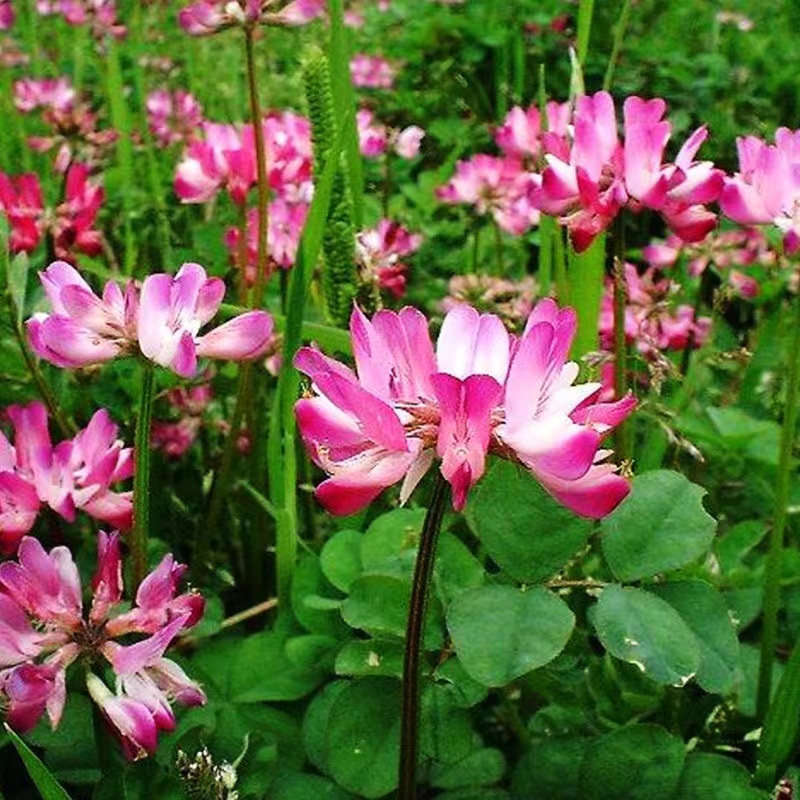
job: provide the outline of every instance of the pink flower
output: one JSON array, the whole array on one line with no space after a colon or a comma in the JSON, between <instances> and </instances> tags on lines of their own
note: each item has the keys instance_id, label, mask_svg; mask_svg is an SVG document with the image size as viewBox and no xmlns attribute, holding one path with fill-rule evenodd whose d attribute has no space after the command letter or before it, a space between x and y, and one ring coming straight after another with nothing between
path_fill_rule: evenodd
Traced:
<instances>
[{"instance_id":1,"label":"pink flower","mask_svg":"<svg viewBox=\"0 0 800 800\"><path fill-rule=\"evenodd\" d=\"M146 357L184 377L191 377L197 372L197 358L206 357L242 360L254 359L266 351L272 331L273 324L270 315L262 311L252 311L242 314L201 336L198 331L216 315L225 293L225 284L220 278L208 278L204 269L198 264L187 263L182 266L174 278L164 273L148 276L142 284L137 331L139 347Z\"/></svg>"},{"instance_id":2,"label":"pink flower","mask_svg":"<svg viewBox=\"0 0 800 800\"><path fill-rule=\"evenodd\" d=\"M800 130L792 131L786 128L780 128L775 132L775 145L770 145L760 139L751 136L737 139L740 171L733 176L726 178L720 201L722 212L731 219L744 225L773 224L784 234L784 249L789 254L795 253L800 247Z\"/></svg>"},{"instance_id":3,"label":"pink flower","mask_svg":"<svg viewBox=\"0 0 800 800\"><path fill-rule=\"evenodd\" d=\"M521 340L516 343L497 316L481 314L462 304L446 316L434 353L424 317L415 309L379 312L370 323L356 308L350 322L357 373L308 347L298 351L296 367L311 377L317 395L298 401L296 409L301 435L311 458L331 476L317 488L317 498L331 513L350 514L365 506L387 487L403 480L400 496L404 502L437 455L442 459L440 470L452 487L454 508L463 509L470 489L482 476L489 451L523 463L560 502L583 516L600 517L610 512L628 492L629 484L605 460L610 452L599 448L602 438L629 414L636 402L629 396L614 404L596 403L601 384L573 385L579 365L565 362L575 331L575 315L571 309L560 311L552 300L542 300L533 311Z\"/></svg>"},{"instance_id":4,"label":"pink flower","mask_svg":"<svg viewBox=\"0 0 800 800\"><path fill-rule=\"evenodd\" d=\"M663 164L664 150L671 131L671 125L662 119L666 107L663 99L644 101L637 97L628 97L624 105L624 143L619 142L613 98L605 92L578 98L574 118L574 136L569 154L546 153L547 166L542 174L541 190L537 196L538 205L545 213L558 215L570 231L573 243L578 251L585 250L625 206L635 211L645 207L658 211L673 230L685 241L700 241L716 223L716 217L703 206L717 198L722 186L722 173L709 162L694 162L694 156L707 135L705 128L700 128L689 137L673 163Z\"/></svg>"},{"instance_id":5,"label":"pink flower","mask_svg":"<svg viewBox=\"0 0 800 800\"><path fill-rule=\"evenodd\" d=\"M356 251L359 264L366 283L376 282L380 288L388 291L396 298L402 297L405 293L407 265L401 260L417 251L422 243L422 235L413 234L397 223L387 219L382 219L375 228L364 230L357 235Z\"/></svg>"},{"instance_id":6,"label":"pink flower","mask_svg":"<svg viewBox=\"0 0 800 800\"><path fill-rule=\"evenodd\" d=\"M360 88L368 88L391 89L394 83L394 69L388 61L379 56L373 56L363 53L358 53L350 59L350 72L353 85Z\"/></svg>"},{"instance_id":7,"label":"pink flower","mask_svg":"<svg viewBox=\"0 0 800 800\"><path fill-rule=\"evenodd\" d=\"M118 38L123 38L126 33L126 27L117 21L116 0L37 0L37 10L42 15L60 14L69 25L90 25L94 35L98 38L108 35Z\"/></svg>"},{"instance_id":8,"label":"pink flower","mask_svg":"<svg viewBox=\"0 0 800 800\"><path fill-rule=\"evenodd\" d=\"M102 299L97 297L76 270L63 262L55 262L40 277L53 309L53 314L36 314L27 323L30 343L37 355L61 367L74 368L102 362L139 351L146 357L184 377L191 377L195 374L198 358L206 357L238 360L256 358L267 348L272 330L272 319L266 312L254 311L242 314L204 335L198 331L216 315L225 293L224 282L218 278L208 278L204 269L198 264L184 264L175 277L162 273L148 276L143 283L140 296L131 282L124 293L112 280L106 284Z\"/></svg>"},{"instance_id":9,"label":"pink flower","mask_svg":"<svg viewBox=\"0 0 800 800\"><path fill-rule=\"evenodd\" d=\"M31 78L22 78L14 83L14 104L19 111L26 113L39 108L52 109L53 111L67 113L72 110L76 94L68 77L38 80Z\"/></svg>"},{"instance_id":10,"label":"pink flower","mask_svg":"<svg viewBox=\"0 0 800 800\"><path fill-rule=\"evenodd\" d=\"M262 24L297 26L306 24L321 16L325 8L325 0L295 0L276 10L277 0L199 0L180 10L178 18L180 25L187 34L195 36L208 35L229 27Z\"/></svg>"},{"instance_id":11,"label":"pink flower","mask_svg":"<svg viewBox=\"0 0 800 800\"><path fill-rule=\"evenodd\" d=\"M572 116L569 103L558 103L550 100L547 104L546 110L548 123L546 132L542 130L539 108L533 105L526 110L518 106L511 109L506 116L502 125L495 131L495 141L506 156L522 158L538 159L543 152L562 154L567 146L568 127Z\"/></svg>"},{"instance_id":12,"label":"pink flower","mask_svg":"<svg viewBox=\"0 0 800 800\"><path fill-rule=\"evenodd\" d=\"M520 235L539 223L539 212L534 203L539 183L538 176L525 170L519 160L479 154L466 161L457 162L455 175L447 184L437 190L438 199L447 203L465 203L473 205L479 215L490 213L501 228L512 235Z\"/></svg>"},{"instance_id":13,"label":"pink flower","mask_svg":"<svg viewBox=\"0 0 800 800\"><path fill-rule=\"evenodd\" d=\"M93 664L103 657L116 675L116 692L112 692L94 672L87 673L87 688L120 740L127 759L134 760L155 753L158 730L172 730L176 724L171 704L196 705L205 703L204 691L174 662L163 656L168 646L178 634L196 624L203 612L203 598L193 593L176 596L177 583L184 568L168 555L140 586L132 610L113 616L123 597L122 567L118 534L98 534L98 568L92 584L93 596L88 615L84 617L79 574L68 548L57 547L47 553L37 539L25 536L20 543L18 561L0 563L0 698L7 709L7 722L21 732L31 729L45 712L54 730L58 726L66 698L66 671L78 658ZM129 636L139 634L138 640L128 644ZM114 640L126 636L126 645Z\"/></svg>"},{"instance_id":14,"label":"pink flower","mask_svg":"<svg viewBox=\"0 0 800 800\"><path fill-rule=\"evenodd\" d=\"M171 93L165 90L155 90L147 96L146 107L149 127L160 147L165 147L179 142L192 141L203 120L201 106L191 93L180 90Z\"/></svg>"},{"instance_id":15,"label":"pink flower","mask_svg":"<svg viewBox=\"0 0 800 800\"><path fill-rule=\"evenodd\" d=\"M33 252L46 232L52 237L55 253L59 258L75 260L74 252L78 252L93 256L101 252L101 233L93 227L104 198L103 188L89 180L89 170L85 165L74 163L67 173L65 184L65 200L49 214L44 208L38 178L30 173L13 178L0 171L0 206L6 214L12 229L10 244L12 252Z\"/></svg>"},{"instance_id":16,"label":"pink flower","mask_svg":"<svg viewBox=\"0 0 800 800\"><path fill-rule=\"evenodd\" d=\"M268 243L269 257L273 265L285 269L291 268L294 264L300 239L310 206L306 203L289 203L279 197L268 205ZM245 282L249 285L253 285L256 277L258 240L258 209L250 209L247 213ZM237 265L240 245L240 232L238 228L232 227L226 232L225 243L229 250L232 262ZM268 275L273 271L270 265Z\"/></svg>"},{"instance_id":17,"label":"pink flower","mask_svg":"<svg viewBox=\"0 0 800 800\"><path fill-rule=\"evenodd\" d=\"M362 108L357 112L356 117L358 132L360 153L367 158L375 158L383 155L386 150L388 141L388 132L385 126L373 124L374 116L373 112L368 109Z\"/></svg>"},{"instance_id":18,"label":"pink flower","mask_svg":"<svg viewBox=\"0 0 800 800\"><path fill-rule=\"evenodd\" d=\"M410 160L418 155L422 140L425 135L425 131L418 126L412 125L398 132L395 137L393 142L395 151L400 157Z\"/></svg>"},{"instance_id":19,"label":"pink flower","mask_svg":"<svg viewBox=\"0 0 800 800\"><path fill-rule=\"evenodd\" d=\"M110 490L111 485L131 477L133 469L132 452L117 437L117 428L104 408L95 413L87 426L72 439L64 441L53 447L49 434L46 410L40 402L34 402L27 406L10 406L7 411L15 430L14 447L0 432L0 553L14 553L21 537L32 528L42 502L69 521L75 520L76 509L82 509L91 516L123 529L130 528L132 515L131 492L116 493Z\"/></svg>"},{"instance_id":20,"label":"pink flower","mask_svg":"<svg viewBox=\"0 0 800 800\"><path fill-rule=\"evenodd\" d=\"M0 0L0 30L8 30L13 27L15 19L15 12L14 12L11 0Z\"/></svg>"}]
</instances>

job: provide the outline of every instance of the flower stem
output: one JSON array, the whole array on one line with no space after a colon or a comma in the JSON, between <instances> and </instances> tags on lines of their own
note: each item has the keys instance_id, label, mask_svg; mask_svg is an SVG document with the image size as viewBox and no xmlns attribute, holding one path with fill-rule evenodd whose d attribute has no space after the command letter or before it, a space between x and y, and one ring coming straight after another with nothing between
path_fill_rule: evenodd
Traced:
<instances>
[{"instance_id":1,"label":"flower stem","mask_svg":"<svg viewBox=\"0 0 800 800\"><path fill-rule=\"evenodd\" d=\"M425 518L419 543L413 579L406 633L406 644L404 656L398 800L413 800L417 797L416 786L420 690L419 680L421 651L427 598L435 561L437 543L448 496L448 484L438 471L437 477L430 505Z\"/></svg>"},{"instance_id":2,"label":"flower stem","mask_svg":"<svg viewBox=\"0 0 800 800\"><path fill-rule=\"evenodd\" d=\"M503 277L504 271L504 259L502 233L500 226L494 219L493 221L495 252L495 266L497 277Z\"/></svg>"},{"instance_id":3,"label":"flower stem","mask_svg":"<svg viewBox=\"0 0 800 800\"><path fill-rule=\"evenodd\" d=\"M266 161L266 151L263 128L262 112L258 92L254 48L255 26L248 26L245 30L245 50L251 121L253 128L256 156L257 184L258 233L257 244L257 267L254 290L253 307L257 309L261 305L267 265L268 243L268 191Z\"/></svg>"},{"instance_id":4,"label":"flower stem","mask_svg":"<svg viewBox=\"0 0 800 800\"><path fill-rule=\"evenodd\" d=\"M627 392L627 355L625 325L626 299L627 299L625 273L625 252L624 217L620 214L616 220L614 230L614 256L613 269L614 291L614 387L616 400L622 399ZM626 425L622 423L616 428L616 452L623 460L630 457Z\"/></svg>"},{"instance_id":5,"label":"flower stem","mask_svg":"<svg viewBox=\"0 0 800 800\"><path fill-rule=\"evenodd\" d=\"M139 410L135 429L134 454L133 527L130 540L133 565L133 577L134 591L142 581L147 571L147 553L150 512L150 451L151 426L154 395L154 365L148 361L142 364Z\"/></svg>"},{"instance_id":6,"label":"flower stem","mask_svg":"<svg viewBox=\"0 0 800 800\"><path fill-rule=\"evenodd\" d=\"M793 299L795 308L792 323L792 337L790 342L785 413L781 436L780 454L775 493L775 516L770 538L764 581L763 626L757 698L757 718L763 720L769 706L780 602L780 581L782 568L784 540L790 487L793 470L792 463L797 421L800 369L800 295Z\"/></svg>"}]
</instances>

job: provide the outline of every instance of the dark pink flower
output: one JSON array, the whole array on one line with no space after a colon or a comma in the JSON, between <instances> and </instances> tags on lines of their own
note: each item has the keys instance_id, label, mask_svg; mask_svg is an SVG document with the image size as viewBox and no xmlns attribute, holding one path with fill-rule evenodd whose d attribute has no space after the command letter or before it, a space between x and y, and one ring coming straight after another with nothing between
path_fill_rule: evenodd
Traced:
<instances>
[{"instance_id":1,"label":"dark pink flower","mask_svg":"<svg viewBox=\"0 0 800 800\"><path fill-rule=\"evenodd\" d=\"M182 90L177 90L171 93L165 90L156 90L147 95L146 106L149 127L159 146L163 147L182 142L191 142L203 122L203 113L199 102L189 93Z\"/></svg>"},{"instance_id":2,"label":"dark pink flower","mask_svg":"<svg viewBox=\"0 0 800 800\"><path fill-rule=\"evenodd\" d=\"M80 577L68 548L57 547L47 553L36 538L23 537L17 561L0 563L0 699L7 710L8 723L21 732L31 729L46 712L54 729L58 726L66 698L66 671L76 660L84 658L90 665L103 657L117 677L114 694L92 670L86 674L89 693L119 737L127 759L135 760L156 752L158 730L173 730L176 721L170 704L196 705L205 703L204 691L174 662L164 657L166 649L178 634L196 624L203 612L203 598L195 594L177 595L177 583L184 568L167 556L142 584L132 610L113 616L123 599L122 567L117 533L98 535L98 570L92 582L93 595L89 613L84 617ZM130 636L138 636L138 640L129 644ZM125 636L125 645L114 639Z\"/></svg>"},{"instance_id":3,"label":"dark pink flower","mask_svg":"<svg viewBox=\"0 0 800 800\"><path fill-rule=\"evenodd\" d=\"M413 234L397 223L387 219L382 219L375 228L364 230L357 235L356 250L359 264L364 282L368 284L376 282L380 288L388 291L396 298L402 297L405 293L407 266L403 260L418 250L422 243L422 235Z\"/></svg>"},{"instance_id":4,"label":"dark pink flower","mask_svg":"<svg viewBox=\"0 0 800 800\"><path fill-rule=\"evenodd\" d=\"M325 9L325 0L295 0L280 7L280 0L197 0L181 10L178 17L180 26L187 34L195 36L209 35L230 27L239 27L259 24L297 26L307 24L322 15Z\"/></svg>"},{"instance_id":5,"label":"dark pink flower","mask_svg":"<svg viewBox=\"0 0 800 800\"><path fill-rule=\"evenodd\" d=\"M11 406L6 410L15 430L13 445L0 433L0 553L14 553L21 536L31 530L41 505L45 504L69 521L74 520L77 509L82 509L91 516L123 529L130 528L132 505L130 492L116 493L110 490L111 485L131 477L133 468L132 453L117 437L117 428L104 408L95 413L87 426L72 439L63 441L54 447L51 442L46 411L41 403L35 402L25 406Z\"/></svg>"}]
</instances>

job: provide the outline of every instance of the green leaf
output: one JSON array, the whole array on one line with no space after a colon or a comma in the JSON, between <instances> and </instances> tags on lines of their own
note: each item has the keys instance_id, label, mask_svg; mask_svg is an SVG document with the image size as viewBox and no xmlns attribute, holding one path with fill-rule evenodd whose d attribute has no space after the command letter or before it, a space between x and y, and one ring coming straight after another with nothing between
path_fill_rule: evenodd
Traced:
<instances>
[{"instance_id":1,"label":"green leaf","mask_svg":"<svg viewBox=\"0 0 800 800\"><path fill-rule=\"evenodd\" d=\"M679 473L659 469L634 478L631 494L615 511L601 522L603 552L614 575L622 581L633 581L652 576L660 572L681 567L706 553L715 533L716 521L703 509L702 500L705 490L689 481Z\"/></svg>"},{"instance_id":2,"label":"green leaf","mask_svg":"<svg viewBox=\"0 0 800 800\"><path fill-rule=\"evenodd\" d=\"M443 602L446 602L462 590L482 585L486 576L483 566L473 555L465 544L452 533L446 532L440 536L437 547L435 568L436 584Z\"/></svg>"},{"instance_id":3,"label":"green leaf","mask_svg":"<svg viewBox=\"0 0 800 800\"><path fill-rule=\"evenodd\" d=\"M653 585L649 590L670 604L679 614L696 636L700 651L700 661L696 677L697 683L707 692L725 694L732 688L739 659L739 646L735 628L727 605L723 596L710 585L700 580L688 580Z\"/></svg>"},{"instance_id":4,"label":"green leaf","mask_svg":"<svg viewBox=\"0 0 800 800\"><path fill-rule=\"evenodd\" d=\"M800 730L800 643L796 643L771 701L759 742L758 759L758 767L759 783L767 787L773 786L779 770L785 766L787 761L794 752Z\"/></svg>"},{"instance_id":5,"label":"green leaf","mask_svg":"<svg viewBox=\"0 0 800 800\"><path fill-rule=\"evenodd\" d=\"M355 800L354 795L342 789L327 779L316 775L295 773L281 776L269 786L268 797L272 800Z\"/></svg>"},{"instance_id":6,"label":"green leaf","mask_svg":"<svg viewBox=\"0 0 800 800\"><path fill-rule=\"evenodd\" d=\"M386 575L364 575L353 583L350 595L342 604L342 617L351 627L364 630L376 637L390 635L401 637L405 634L411 591L411 586L408 580ZM430 597L427 607L425 625L424 642L426 649L439 649L442 644L442 618L441 605L436 597Z\"/></svg>"},{"instance_id":7,"label":"green leaf","mask_svg":"<svg viewBox=\"0 0 800 800\"><path fill-rule=\"evenodd\" d=\"M333 706L340 694L350 686L350 682L342 680L329 683L319 692L313 698L306 711L302 726L303 743L310 762L322 772L329 773L327 747L325 738Z\"/></svg>"},{"instance_id":8,"label":"green leaf","mask_svg":"<svg viewBox=\"0 0 800 800\"><path fill-rule=\"evenodd\" d=\"M681 775L685 756L684 743L660 727L652 724L636 724L613 731L592 742L586 751L580 771L580 781L585 800L671 800Z\"/></svg>"},{"instance_id":9,"label":"green leaf","mask_svg":"<svg viewBox=\"0 0 800 800\"><path fill-rule=\"evenodd\" d=\"M372 522L363 536L361 544L361 557L365 573L373 573L393 575L412 575L416 549L426 513L425 509L397 509L380 516Z\"/></svg>"},{"instance_id":10,"label":"green leaf","mask_svg":"<svg viewBox=\"0 0 800 800\"><path fill-rule=\"evenodd\" d=\"M465 786L479 786L494 783L502 779L505 769L506 761L501 751L491 748L482 748L474 751L464 758L453 764L434 766L431 773L431 784L437 788L450 789Z\"/></svg>"},{"instance_id":11,"label":"green leaf","mask_svg":"<svg viewBox=\"0 0 800 800\"><path fill-rule=\"evenodd\" d=\"M671 800L737 800L767 800L768 795L751 787L749 773L743 765L732 759L717 754L697 752L688 754L679 784Z\"/></svg>"},{"instance_id":12,"label":"green leaf","mask_svg":"<svg viewBox=\"0 0 800 800\"><path fill-rule=\"evenodd\" d=\"M534 742L531 747L523 756L517 765L512 778L512 797L517 800L586 800L579 782L581 764L592 739L577 737L555 737Z\"/></svg>"},{"instance_id":13,"label":"green leaf","mask_svg":"<svg viewBox=\"0 0 800 800\"><path fill-rule=\"evenodd\" d=\"M329 610L308 603L309 598L327 597L337 594L328 584L320 565L320 559L314 554L304 553L295 568L291 586L292 609L296 618L304 628L311 632L340 638L347 634L347 630L334 610L338 608L338 604ZM338 600L334 596L331 600Z\"/></svg>"},{"instance_id":14,"label":"green leaf","mask_svg":"<svg viewBox=\"0 0 800 800\"><path fill-rule=\"evenodd\" d=\"M320 555L320 563L323 573L332 585L344 592L349 592L352 583L362 573L361 547L362 533L354 530L343 530L338 532L329 540L325 544Z\"/></svg>"},{"instance_id":15,"label":"green leaf","mask_svg":"<svg viewBox=\"0 0 800 800\"><path fill-rule=\"evenodd\" d=\"M519 677L552 661L565 647L574 627L574 615L561 599L545 589L535 588L525 591L507 586L491 585L468 590L456 596L448 610L447 621L455 649L464 668L471 677L487 686L502 686Z\"/></svg>"},{"instance_id":16,"label":"green leaf","mask_svg":"<svg viewBox=\"0 0 800 800\"><path fill-rule=\"evenodd\" d=\"M520 582L533 583L549 577L562 568L585 544L593 531L593 523L570 512L548 495L528 472L506 461L497 461L478 485L467 507L466 516L471 527L483 543L492 559L506 572Z\"/></svg>"},{"instance_id":17,"label":"green leaf","mask_svg":"<svg viewBox=\"0 0 800 800\"><path fill-rule=\"evenodd\" d=\"M29 775L39 792L43 800L70 800L69 796L42 762L16 733L5 723L5 730L18 754L22 760Z\"/></svg>"},{"instance_id":18,"label":"green leaf","mask_svg":"<svg viewBox=\"0 0 800 800\"><path fill-rule=\"evenodd\" d=\"M665 601L646 591L635 588L612 585L604 589L595 608L593 622L603 646L615 657L638 666L652 680L669 685L682 686L696 674L700 664L700 647L695 636L676 610Z\"/></svg>"},{"instance_id":19,"label":"green leaf","mask_svg":"<svg viewBox=\"0 0 800 800\"><path fill-rule=\"evenodd\" d=\"M380 675L400 678L402 673L404 646L402 642L377 639L351 641L344 645L337 655L335 663L335 670L338 675L355 676Z\"/></svg>"},{"instance_id":20,"label":"green leaf","mask_svg":"<svg viewBox=\"0 0 800 800\"><path fill-rule=\"evenodd\" d=\"M599 340L597 320L599 316L605 270L606 235L601 233L587 250L577 255L570 243L567 249L569 269L569 302L576 310L578 321L578 326L571 350L571 359L578 360L588 353L597 351L599 347ZM579 65L577 65L576 75L580 72Z\"/></svg>"},{"instance_id":21,"label":"green leaf","mask_svg":"<svg viewBox=\"0 0 800 800\"><path fill-rule=\"evenodd\" d=\"M367 798L378 798L392 791L398 784L397 766L399 756L401 692L400 682L387 678L364 678L351 683L338 695L330 710L325 738L328 768L336 781L346 789Z\"/></svg>"}]
</instances>

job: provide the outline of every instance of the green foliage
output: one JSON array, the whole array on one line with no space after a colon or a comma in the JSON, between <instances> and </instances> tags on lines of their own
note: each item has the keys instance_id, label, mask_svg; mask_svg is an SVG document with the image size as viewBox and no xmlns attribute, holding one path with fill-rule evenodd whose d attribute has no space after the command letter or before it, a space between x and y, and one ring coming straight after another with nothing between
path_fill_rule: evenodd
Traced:
<instances>
[{"instance_id":1,"label":"green foliage","mask_svg":"<svg viewBox=\"0 0 800 800\"><path fill-rule=\"evenodd\" d=\"M9 726L4 725L6 732L40 794L43 800L70 800L69 796L42 762L28 747L25 743Z\"/></svg>"}]
</instances>

